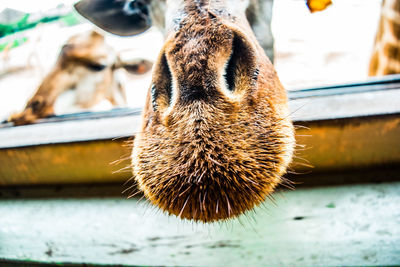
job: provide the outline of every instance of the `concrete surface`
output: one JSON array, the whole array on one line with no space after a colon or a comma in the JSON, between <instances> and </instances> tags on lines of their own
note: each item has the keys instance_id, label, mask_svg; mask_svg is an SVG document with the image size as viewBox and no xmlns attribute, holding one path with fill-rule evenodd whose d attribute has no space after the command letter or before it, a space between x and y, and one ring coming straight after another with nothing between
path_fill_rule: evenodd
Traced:
<instances>
[{"instance_id":1,"label":"concrete surface","mask_svg":"<svg viewBox=\"0 0 400 267\"><path fill-rule=\"evenodd\" d=\"M283 191L274 194L275 204L267 200L264 206L237 220L211 225L202 225L185 222L162 214L142 200L111 197L104 198L0 199L0 258L5 262L31 261L62 263L117 264L139 266L335 266L379 266L400 264L400 182L392 183L310 188L305 188L293 191Z\"/></svg>"}]
</instances>

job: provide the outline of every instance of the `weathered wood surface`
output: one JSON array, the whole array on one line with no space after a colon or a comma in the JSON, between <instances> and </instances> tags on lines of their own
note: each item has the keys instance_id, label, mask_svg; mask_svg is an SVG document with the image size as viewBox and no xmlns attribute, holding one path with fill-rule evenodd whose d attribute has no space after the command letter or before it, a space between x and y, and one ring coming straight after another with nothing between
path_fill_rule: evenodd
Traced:
<instances>
[{"instance_id":1,"label":"weathered wood surface","mask_svg":"<svg viewBox=\"0 0 400 267\"><path fill-rule=\"evenodd\" d=\"M368 117L363 117L296 122L296 124L306 127L299 127L296 132L297 143L300 145L291 169L299 173L315 173L336 170L345 170L365 168L374 168L381 166L400 165L400 114L393 114ZM129 156L132 149L127 142L128 137L113 139L93 141L52 144L22 147L16 147L0 149L0 185L45 184L111 182L123 182L131 177ZM114 128L111 119L108 125L100 123L106 127ZM76 133L83 129L78 127L70 129Z\"/></svg>"},{"instance_id":2,"label":"weathered wood surface","mask_svg":"<svg viewBox=\"0 0 400 267\"><path fill-rule=\"evenodd\" d=\"M22 261L29 261L64 263L119 264L137 266L349 266L371 266L400 265L400 182L375 185L360 185L319 188L305 188L293 191L285 191L274 195L275 205L268 201L260 208L245 217L226 223L211 225L199 225L181 221L157 212L147 204L136 199L127 200L115 197L105 198L29 199L0 199L0 260L18 265Z\"/></svg>"},{"instance_id":3,"label":"weathered wood surface","mask_svg":"<svg viewBox=\"0 0 400 267\"><path fill-rule=\"evenodd\" d=\"M0 150L0 185L43 184L87 183L121 182L122 183L132 176L130 169L124 169L130 166L129 158L131 149L127 138L122 139L102 141L91 141L83 143L74 143L34 146Z\"/></svg>"},{"instance_id":4,"label":"weathered wood surface","mask_svg":"<svg viewBox=\"0 0 400 267\"><path fill-rule=\"evenodd\" d=\"M296 132L296 141L303 149L299 148L296 153L297 158L294 158L294 167L296 170L296 162L302 163L301 158L315 168L309 169L299 166L297 170L303 171L324 172L336 170L354 170L379 166L390 165L400 165L400 114L394 114L392 115L359 117L342 119L307 121L296 122L296 125L302 126Z\"/></svg>"}]
</instances>

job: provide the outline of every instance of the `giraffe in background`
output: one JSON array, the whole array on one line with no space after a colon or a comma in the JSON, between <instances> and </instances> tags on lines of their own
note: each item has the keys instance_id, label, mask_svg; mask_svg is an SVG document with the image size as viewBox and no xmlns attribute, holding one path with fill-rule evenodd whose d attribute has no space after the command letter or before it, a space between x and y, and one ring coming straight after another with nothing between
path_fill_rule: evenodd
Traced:
<instances>
[{"instance_id":1,"label":"giraffe in background","mask_svg":"<svg viewBox=\"0 0 400 267\"><path fill-rule=\"evenodd\" d=\"M134 74L143 74L151 69L152 63L143 59L135 59L128 62L122 60L117 53L105 41L105 37L96 31L91 31L80 33L70 37L66 44L62 47L55 65L45 77L37 89L34 95L28 101L24 110L19 113L13 114L8 120L14 123L14 125L21 125L34 123L39 119L54 115L54 108L57 98L63 93L70 90L75 91L75 106L82 108L91 108L106 98L113 106L124 106L127 102L125 89L123 85L116 74L119 69L124 69L128 72Z\"/></svg>"},{"instance_id":2,"label":"giraffe in background","mask_svg":"<svg viewBox=\"0 0 400 267\"><path fill-rule=\"evenodd\" d=\"M369 67L369 76L377 76L395 74L400 73L400 4L400 0L383 0L380 19L376 36L372 55Z\"/></svg>"}]
</instances>

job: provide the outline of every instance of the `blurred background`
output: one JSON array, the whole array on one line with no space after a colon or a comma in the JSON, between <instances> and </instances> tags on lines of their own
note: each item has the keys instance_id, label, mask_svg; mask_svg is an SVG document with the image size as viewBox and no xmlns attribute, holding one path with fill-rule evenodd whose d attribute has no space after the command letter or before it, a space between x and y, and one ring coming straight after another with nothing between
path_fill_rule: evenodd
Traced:
<instances>
[{"instance_id":1,"label":"blurred background","mask_svg":"<svg viewBox=\"0 0 400 267\"><path fill-rule=\"evenodd\" d=\"M272 26L275 42L275 65L280 79L288 90L293 90L310 87L358 81L367 79L369 61L379 20L381 0L337 0L323 12L310 13L304 0L279 0L274 3ZM77 0L28 1L18 0L3 0L0 4L0 121L5 120L11 115L22 110L28 100L54 65L61 48L71 36L96 28L73 10L73 4ZM109 45L125 60L133 60L138 57L154 61L162 44L163 37L157 29L153 28L143 34L133 37L116 37L97 28L106 37L105 42ZM127 107L142 107L151 78L149 72L137 76L121 71L118 78L125 88L127 97ZM82 110L74 104L74 95L70 90L58 97L55 106L55 114L69 113ZM94 110L106 110L113 107L108 101L104 100L89 109Z\"/></svg>"}]
</instances>

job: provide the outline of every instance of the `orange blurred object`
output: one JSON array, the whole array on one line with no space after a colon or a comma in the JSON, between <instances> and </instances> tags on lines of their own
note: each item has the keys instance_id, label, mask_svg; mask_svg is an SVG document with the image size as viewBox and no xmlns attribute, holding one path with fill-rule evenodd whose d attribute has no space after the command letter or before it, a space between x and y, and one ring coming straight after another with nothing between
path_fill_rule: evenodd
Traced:
<instances>
[{"instance_id":1,"label":"orange blurred object","mask_svg":"<svg viewBox=\"0 0 400 267\"><path fill-rule=\"evenodd\" d=\"M332 4L332 1L330 0L307 0L307 5L311 12L315 12L324 10L325 9L330 5Z\"/></svg>"}]
</instances>

